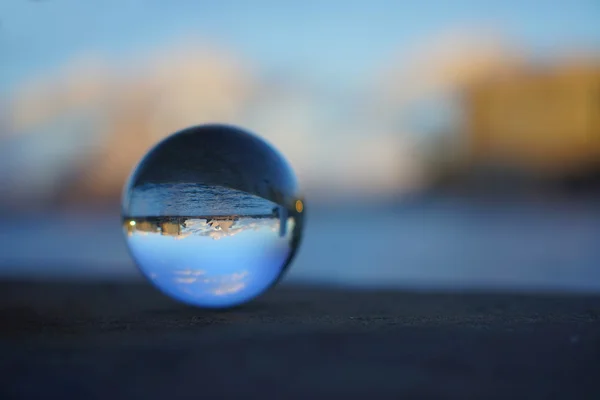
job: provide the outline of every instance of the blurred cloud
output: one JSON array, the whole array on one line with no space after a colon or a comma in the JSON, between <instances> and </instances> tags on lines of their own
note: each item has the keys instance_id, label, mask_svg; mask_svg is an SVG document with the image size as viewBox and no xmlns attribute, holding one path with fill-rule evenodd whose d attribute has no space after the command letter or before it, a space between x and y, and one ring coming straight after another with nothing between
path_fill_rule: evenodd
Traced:
<instances>
[{"instance_id":1,"label":"blurred cloud","mask_svg":"<svg viewBox=\"0 0 600 400\"><path fill-rule=\"evenodd\" d=\"M118 83L113 78L114 72L109 64L99 56L91 56L78 57L53 73L37 76L24 82L14 93L10 101L11 117L11 129L4 134L15 134L29 131L36 128L43 127L50 121L62 115L75 115L85 110L99 111L110 104L111 94Z\"/></svg>"},{"instance_id":2,"label":"blurred cloud","mask_svg":"<svg viewBox=\"0 0 600 400\"><path fill-rule=\"evenodd\" d=\"M118 195L128 173L147 150L160 139L173 132L193 124L217 121L230 122L235 120L251 90L252 78L235 60L224 52L204 47L189 46L169 48L128 65L111 64L98 57L73 60L55 74L40 77L26 83L17 89L9 102L11 111L8 123L10 135L21 135L21 143L26 143L26 137L33 131L45 131L43 142L61 140L60 136L53 135L48 129L56 120L77 118L83 116L99 121L87 131L76 132L70 137L71 157L79 159L78 173L62 177L66 197L79 196L101 199ZM89 134L99 139L91 148L84 148L78 138ZM12 172L22 169L24 165L13 165ZM27 162L25 157L15 162Z\"/></svg>"},{"instance_id":3,"label":"blurred cloud","mask_svg":"<svg viewBox=\"0 0 600 400\"><path fill-rule=\"evenodd\" d=\"M204 270L202 274L191 274L196 276L183 277L180 275L190 275L181 272L190 272L186 271L177 270L173 272L176 276L172 279L174 283L182 285L194 285L201 290L195 293L198 294L204 294L205 291L215 295L220 296L228 295L236 293L244 289L247 285L246 279L249 274L247 270L243 270L238 272L234 272L230 274L214 275L208 276L203 278L199 278L198 275L204 275ZM190 294L194 294L194 292L186 292Z\"/></svg>"},{"instance_id":4,"label":"blurred cloud","mask_svg":"<svg viewBox=\"0 0 600 400\"><path fill-rule=\"evenodd\" d=\"M231 284L227 285L223 285L213 290L214 295L219 295L219 296L232 294L240 291L246 287L245 283L240 282L240 283Z\"/></svg>"},{"instance_id":5,"label":"blurred cloud","mask_svg":"<svg viewBox=\"0 0 600 400\"><path fill-rule=\"evenodd\" d=\"M174 278L174 280L175 283L189 284L193 283L197 281L197 278L195 277L185 278L178 277Z\"/></svg>"},{"instance_id":6,"label":"blurred cloud","mask_svg":"<svg viewBox=\"0 0 600 400\"><path fill-rule=\"evenodd\" d=\"M190 276L188 275L197 276L206 274L206 270L192 269L187 269L185 270L178 270L174 271L174 274L179 275Z\"/></svg>"}]
</instances>

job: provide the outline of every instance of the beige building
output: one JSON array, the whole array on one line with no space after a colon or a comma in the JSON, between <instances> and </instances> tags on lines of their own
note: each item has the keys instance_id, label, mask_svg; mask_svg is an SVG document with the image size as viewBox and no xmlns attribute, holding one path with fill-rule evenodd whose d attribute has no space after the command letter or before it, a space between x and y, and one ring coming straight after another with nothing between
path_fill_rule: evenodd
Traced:
<instances>
[{"instance_id":1,"label":"beige building","mask_svg":"<svg viewBox=\"0 0 600 400\"><path fill-rule=\"evenodd\" d=\"M149 221L142 220L140 221L136 221L135 228L136 231L149 233L156 232L158 231L158 227L153 223Z\"/></svg>"},{"instance_id":2,"label":"beige building","mask_svg":"<svg viewBox=\"0 0 600 400\"><path fill-rule=\"evenodd\" d=\"M600 166L600 65L570 65L513 72L505 76L479 83L465 92L465 102L466 130L464 136L463 160L468 168L485 166L504 167L534 176L556 178L583 173Z\"/></svg>"},{"instance_id":3,"label":"beige building","mask_svg":"<svg viewBox=\"0 0 600 400\"><path fill-rule=\"evenodd\" d=\"M176 221L174 222L163 222L160 224L161 230L161 234L164 236L179 236L181 233L181 225Z\"/></svg>"}]
</instances>

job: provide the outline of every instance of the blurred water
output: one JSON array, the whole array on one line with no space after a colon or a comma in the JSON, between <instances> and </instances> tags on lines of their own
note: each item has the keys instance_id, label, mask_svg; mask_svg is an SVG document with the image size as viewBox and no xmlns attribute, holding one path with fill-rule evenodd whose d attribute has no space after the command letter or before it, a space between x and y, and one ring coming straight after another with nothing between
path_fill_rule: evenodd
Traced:
<instances>
[{"instance_id":1,"label":"blurred water","mask_svg":"<svg viewBox=\"0 0 600 400\"><path fill-rule=\"evenodd\" d=\"M171 183L167 184L145 184L135 188L131 192L129 209L132 216L218 216L241 215L271 215L277 204L260 197L241 191L222 187L188 183Z\"/></svg>"},{"instance_id":2,"label":"blurred water","mask_svg":"<svg viewBox=\"0 0 600 400\"><path fill-rule=\"evenodd\" d=\"M287 276L286 281L370 287L517 289L579 291L600 291L600 206L595 202L571 202L485 203L446 198L394 207L384 207L371 205L330 207L313 206L308 209L306 228L300 251ZM1 276L78 277L112 279L138 279L140 275L129 259L121 231L121 223L118 214L67 214L14 217L3 221L3 229L0 233L0 272Z\"/></svg>"}]
</instances>

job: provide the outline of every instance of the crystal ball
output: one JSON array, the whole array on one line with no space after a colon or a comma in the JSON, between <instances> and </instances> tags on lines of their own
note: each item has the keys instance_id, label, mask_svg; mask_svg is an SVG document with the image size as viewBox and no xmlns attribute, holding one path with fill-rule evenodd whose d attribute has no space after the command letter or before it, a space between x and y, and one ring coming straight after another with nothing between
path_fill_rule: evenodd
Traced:
<instances>
[{"instance_id":1,"label":"crystal ball","mask_svg":"<svg viewBox=\"0 0 600 400\"><path fill-rule=\"evenodd\" d=\"M146 154L133 171L124 189L122 204L122 223L130 254L144 276L165 294L184 303L203 308L227 308L247 302L266 291L280 279L294 257L301 240L305 210L295 175L286 160L271 146L255 135L240 128L223 125L203 125L189 128L173 134L159 143Z\"/></svg>"}]
</instances>

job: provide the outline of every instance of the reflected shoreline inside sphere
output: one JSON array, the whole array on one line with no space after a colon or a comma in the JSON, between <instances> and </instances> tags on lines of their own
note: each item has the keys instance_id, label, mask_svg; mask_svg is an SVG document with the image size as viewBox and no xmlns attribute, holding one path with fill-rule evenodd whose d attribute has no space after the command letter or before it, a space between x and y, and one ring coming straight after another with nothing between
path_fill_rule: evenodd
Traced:
<instances>
[{"instance_id":1,"label":"reflected shoreline inside sphere","mask_svg":"<svg viewBox=\"0 0 600 400\"><path fill-rule=\"evenodd\" d=\"M223 233L223 236L231 236L245 229L257 229L263 227L269 227L272 231L277 232L280 237L286 237L289 223L293 230L294 218L288 215L287 210L274 210L272 215L262 215L242 216L238 215L226 216L196 216L192 217L184 216L160 217L140 217L124 218L123 227L128 237L138 234L144 235L151 234L158 234L162 236L169 236L179 240L191 235L208 236L212 233ZM213 239L220 239L219 235L212 235Z\"/></svg>"}]
</instances>

